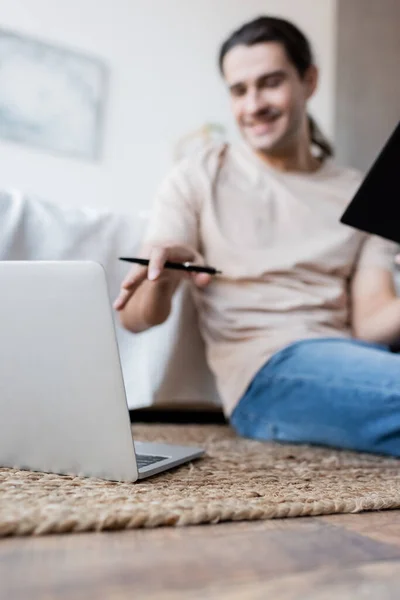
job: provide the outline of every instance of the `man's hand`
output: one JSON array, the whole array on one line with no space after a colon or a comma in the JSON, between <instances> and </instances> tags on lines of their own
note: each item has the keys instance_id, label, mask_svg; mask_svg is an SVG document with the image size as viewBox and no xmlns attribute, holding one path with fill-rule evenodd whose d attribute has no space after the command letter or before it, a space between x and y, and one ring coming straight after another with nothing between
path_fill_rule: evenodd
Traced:
<instances>
[{"instance_id":1,"label":"man's hand","mask_svg":"<svg viewBox=\"0 0 400 600\"><path fill-rule=\"evenodd\" d=\"M134 265L122 283L120 293L114 304L114 308L118 311L122 311L129 301L141 285L147 280L150 282L162 282L170 285L175 289L182 279L191 279L199 287L205 287L211 280L211 276L203 273L192 273L164 268L165 261L182 262L190 262L200 265L204 264L204 260L199 253L187 246L181 245L162 245L158 246L144 246L141 253L143 257L149 258L149 267Z\"/></svg>"}]
</instances>

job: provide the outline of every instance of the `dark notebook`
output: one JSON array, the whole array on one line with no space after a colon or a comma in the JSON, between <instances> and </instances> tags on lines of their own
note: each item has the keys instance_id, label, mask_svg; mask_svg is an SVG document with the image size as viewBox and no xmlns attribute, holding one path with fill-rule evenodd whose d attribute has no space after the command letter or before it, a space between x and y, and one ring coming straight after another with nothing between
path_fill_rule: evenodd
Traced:
<instances>
[{"instance_id":1,"label":"dark notebook","mask_svg":"<svg viewBox=\"0 0 400 600\"><path fill-rule=\"evenodd\" d=\"M366 232L400 243L400 122L396 128L367 174L351 202L339 221L345 224Z\"/></svg>"}]
</instances>

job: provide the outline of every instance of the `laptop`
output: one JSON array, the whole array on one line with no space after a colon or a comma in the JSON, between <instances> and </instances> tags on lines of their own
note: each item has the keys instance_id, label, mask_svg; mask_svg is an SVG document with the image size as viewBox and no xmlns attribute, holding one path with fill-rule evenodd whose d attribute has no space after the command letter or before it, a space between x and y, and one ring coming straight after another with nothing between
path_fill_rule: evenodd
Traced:
<instances>
[{"instance_id":1,"label":"laptop","mask_svg":"<svg viewBox=\"0 0 400 600\"><path fill-rule=\"evenodd\" d=\"M140 442L133 439L105 273L101 265L93 262L44 262L0 262L0 466L37 471L131 482L156 474L201 456L204 452L200 448Z\"/></svg>"},{"instance_id":2,"label":"laptop","mask_svg":"<svg viewBox=\"0 0 400 600\"><path fill-rule=\"evenodd\" d=\"M363 231L376 235L400 244L400 186L399 182L400 162L400 121L365 177L361 185L340 219L342 223Z\"/></svg>"}]
</instances>

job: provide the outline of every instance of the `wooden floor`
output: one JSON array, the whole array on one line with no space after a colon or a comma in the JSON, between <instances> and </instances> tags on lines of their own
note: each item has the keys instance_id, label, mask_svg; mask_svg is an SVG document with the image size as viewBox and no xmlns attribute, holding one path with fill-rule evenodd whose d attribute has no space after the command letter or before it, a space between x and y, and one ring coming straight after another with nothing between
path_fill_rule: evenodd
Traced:
<instances>
[{"instance_id":1,"label":"wooden floor","mask_svg":"<svg viewBox=\"0 0 400 600\"><path fill-rule=\"evenodd\" d=\"M329 600L398 599L400 595L400 510L379 513L227 524L174 529L159 529L112 533L51 536L40 538L9 538L0 541L0 600L73 600L132 599L167 600L233 599L258 600L272 598L279 600Z\"/></svg>"}]
</instances>

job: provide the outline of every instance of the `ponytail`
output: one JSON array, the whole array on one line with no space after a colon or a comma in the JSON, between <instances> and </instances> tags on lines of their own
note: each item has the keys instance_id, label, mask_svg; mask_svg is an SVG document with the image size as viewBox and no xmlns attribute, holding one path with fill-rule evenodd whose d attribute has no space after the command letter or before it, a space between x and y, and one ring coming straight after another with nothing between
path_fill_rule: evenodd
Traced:
<instances>
[{"instance_id":1,"label":"ponytail","mask_svg":"<svg viewBox=\"0 0 400 600\"><path fill-rule=\"evenodd\" d=\"M314 118L308 115L308 122L311 141L312 145L317 147L319 151L319 155L322 160L333 157L334 153L333 147L321 130L314 119Z\"/></svg>"}]
</instances>

